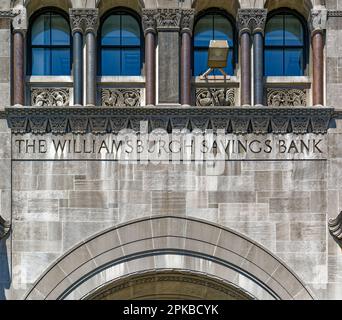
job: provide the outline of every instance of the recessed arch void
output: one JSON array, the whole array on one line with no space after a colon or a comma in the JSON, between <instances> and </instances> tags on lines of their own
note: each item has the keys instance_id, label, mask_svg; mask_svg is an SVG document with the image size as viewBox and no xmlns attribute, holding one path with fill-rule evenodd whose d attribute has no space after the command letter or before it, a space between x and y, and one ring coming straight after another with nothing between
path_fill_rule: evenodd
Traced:
<instances>
[{"instance_id":1,"label":"recessed arch void","mask_svg":"<svg viewBox=\"0 0 342 320\"><path fill-rule=\"evenodd\" d=\"M158 216L133 221L110 229L97 235L82 243L68 252L48 269L34 285L24 298L30 300L87 299L101 296L107 289L115 288L119 283L128 279L128 283L134 277L144 276L153 273L156 278L166 272L173 273L179 273L196 276L215 282L219 286L246 298L263 299L314 299L309 290L293 272L281 261L271 253L255 242L236 232L208 222L191 218L167 216Z\"/></svg>"}]
</instances>

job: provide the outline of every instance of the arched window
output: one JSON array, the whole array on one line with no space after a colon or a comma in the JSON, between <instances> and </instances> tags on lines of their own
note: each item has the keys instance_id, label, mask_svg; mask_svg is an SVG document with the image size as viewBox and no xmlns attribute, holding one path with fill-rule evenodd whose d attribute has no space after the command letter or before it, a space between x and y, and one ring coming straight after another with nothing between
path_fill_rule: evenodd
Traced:
<instances>
[{"instance_id":1,"label":"arched window","mask_svg":"<svg viewBox=\"0 0 342 320\"><path fill-rule=\"evenodd\" d=\"M105 76L130 76L141 75L142 61L141 28L138 19L132 14L126 11L117 11L106 16L102 24L100 32L100 57L99 74Z\"/></svg>"},{"instance_id":2,"label":"arched window","mask_svg":"<svg viewBox=\"0 0 342 320\"><path fill-rule=\"evenodd\" d=\"M306 33L306 29L301 19L298 15L291 12L282 12L271 15L267 22L265 32L265 76L302 76L305 72L307 55L306 51L307 48L305 44L307 38Z\"/></svg>"},{"instance_id":3,"label":"arched window","mask_svg":"<svg viewBox=\"0 0 342 320\"><path fill-rule=\"evenodd\" d=\"M56 11L46 11L34 17L30 30L30 33L28 37L29 45L29 67L28 65L29 74L34 75L50 76L67 75L71 75L71 66L72 60L70 27L67 18L63 15Z\"/></svg>"},{"instance_id":4,"label":"arched window","mask_svg":"<svg viewBox=\"0 0 342 320\"><path fill-rule=\"evenodd\" d=\"M208 51L210 40L227 40L230 48L228 57L227 66L224 70L228 75L234 75L235 56L235 33L231 22L225 14L215 12L213 13L208 13L198 19L195 26L194 33L194 43L193 72L195 76L201 75L208 70ZM213 74L222 74L217 70L215 70Z\"/></svg>"}]
</instances>

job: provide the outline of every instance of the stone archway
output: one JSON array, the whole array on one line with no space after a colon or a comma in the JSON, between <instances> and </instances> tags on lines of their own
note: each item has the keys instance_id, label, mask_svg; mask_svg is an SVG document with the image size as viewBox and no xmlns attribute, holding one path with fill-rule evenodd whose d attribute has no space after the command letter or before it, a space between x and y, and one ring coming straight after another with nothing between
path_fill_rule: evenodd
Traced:
<instances>
[{"instance_id":1,"label":"stone archway","mask_svg":"<svg viewBox=\"0 0 342 320\"><path fill-rule=\"evenodd\" d=\"M182 278L193 279L202 289L215 283L216 292L227 292L226 299L230 296L260 299L314 299L309 290L291 270L271 253L255 242L236 232L208 222L186 217L162 216L141 219L112 228L85 241L67 253L45 272L28 293L25 299L87 299L99 297L110 297L109 292L120 292L131 283L138 290L137 285L147 278L154 283L148 298L158 298L158 292L154 291L161 282L160 277L166 274L173 277L178 276L178 280L173 279L173 283L179 286ZM132 294L130 298L137 299L141 296ZM169 292L171 298L174 292ZM112 298L119 298L113 294ZM208 298L204 293L203 297Z\"/></svg>"}]
</instances>

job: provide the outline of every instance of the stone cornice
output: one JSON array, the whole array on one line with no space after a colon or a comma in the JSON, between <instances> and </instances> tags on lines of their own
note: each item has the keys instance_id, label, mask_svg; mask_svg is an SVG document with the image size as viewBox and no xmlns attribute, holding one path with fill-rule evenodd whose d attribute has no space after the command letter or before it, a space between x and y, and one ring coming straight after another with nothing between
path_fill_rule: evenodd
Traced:
<instances>
[{"instance_id":1,"label":"stone cornice","mask_svg":"<svg viewBox=\"0 0 342 320\"><path fill-rule=\"evenodd\" d=\"M312 10L311 10L309 27L310 25L311 34L313 35L317 32L322 32L326 29L327 17L328 11L326 10L318 10L314 9Z\"/></svg>"},{"instance_id":2,"label":"stone cornice","mask_svg":"<svg viewBox=\"0 0 342 320\"><path fill-rule=\"evenodd\" d=\"M264 35L265 24L266 26L267 13L267 9L254 9L251 8L247 9L238 9L237 23L240 35L245 32L252 34L259 32L263 33Z\"/></svg>"},{"instance_id":3,"label":"stone cornice","mask_svg":"<svg viewBox=\"0 0 342 320\"><path fill-rule=\"evenodd\" d=\"M252 107L145 107L138 108L132 107L25 107L14 106L5 109L5 116L13 133L22 133L31 132L37 134L42 134L49 132L60 134L69 132L80 133L104 133L117 132L128 127L139 131L140 121L148 121L150 129L162 128L169 131L186 128L190 129L198 128L202 130L211 129L215 130L223 129L230 133L239 134L245 134L249 133L262 134L270 133L283 134L291 132L295 134L315 133L322 134L327 132L330 120L334 117L334 109L327 107Z\"/></svg>"},{"instance_id":4,"label":"stone cornice","mask_svg":"<svg viewBox=\"0 0 342 320\"><path fill-rule=\"evenodd\" d=\"M81 32L79 33L85 34L90 32L95 34L97 33L98 25L98 9L85 9L81 8L83 9L71 9L69 10L71 29L73 34L76 32Z\"/></svg>"}]
</instances>

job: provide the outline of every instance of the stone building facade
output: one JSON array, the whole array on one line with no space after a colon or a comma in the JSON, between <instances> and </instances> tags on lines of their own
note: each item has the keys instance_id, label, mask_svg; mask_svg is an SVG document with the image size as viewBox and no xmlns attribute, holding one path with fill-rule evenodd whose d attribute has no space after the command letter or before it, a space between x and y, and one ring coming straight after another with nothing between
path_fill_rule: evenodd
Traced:
<instances>
[{"instance_id":1,"label":"stone building facade","mask_svg":"<svg viewBox=\"0 0 342 320\"><path fill-rule=\"evenodd\" d=\"M342 256L339 243L342 203L342 65L342 2L334 0L209 0L89 0L0 0L0 256L0 299L116 299L127 298L268 299L342 299ZM133 13L141 27L141 75L108 75L98 74L102 29L107 14L116 10ZM234 35L233 73L228 77L217 74L205 77L194 74L194 29L201 16L214 11L230 18ZM306 34L302 50L305 69L301 75L265 76L266 26L273 12L292 13L299 17ZM34 16L50 10L60 12L70 24L71 75L35 75L29 69L40 68L42 61L32 67ZM169 142L153 159L142 157L141 145L130 146L130 152L118 152L119 137L134 137L141 142L145 134L160 135ZM191 142L205 135L211 139L224 139L212 145L215 152L201 142L202 151L197 155ZM177 157L171 146L186 136L190 154ZM217 156L222 151L224 158L203 158L204 150ZM103 64L101 69L117 67Z\"/></svg>"}]
</instances>

